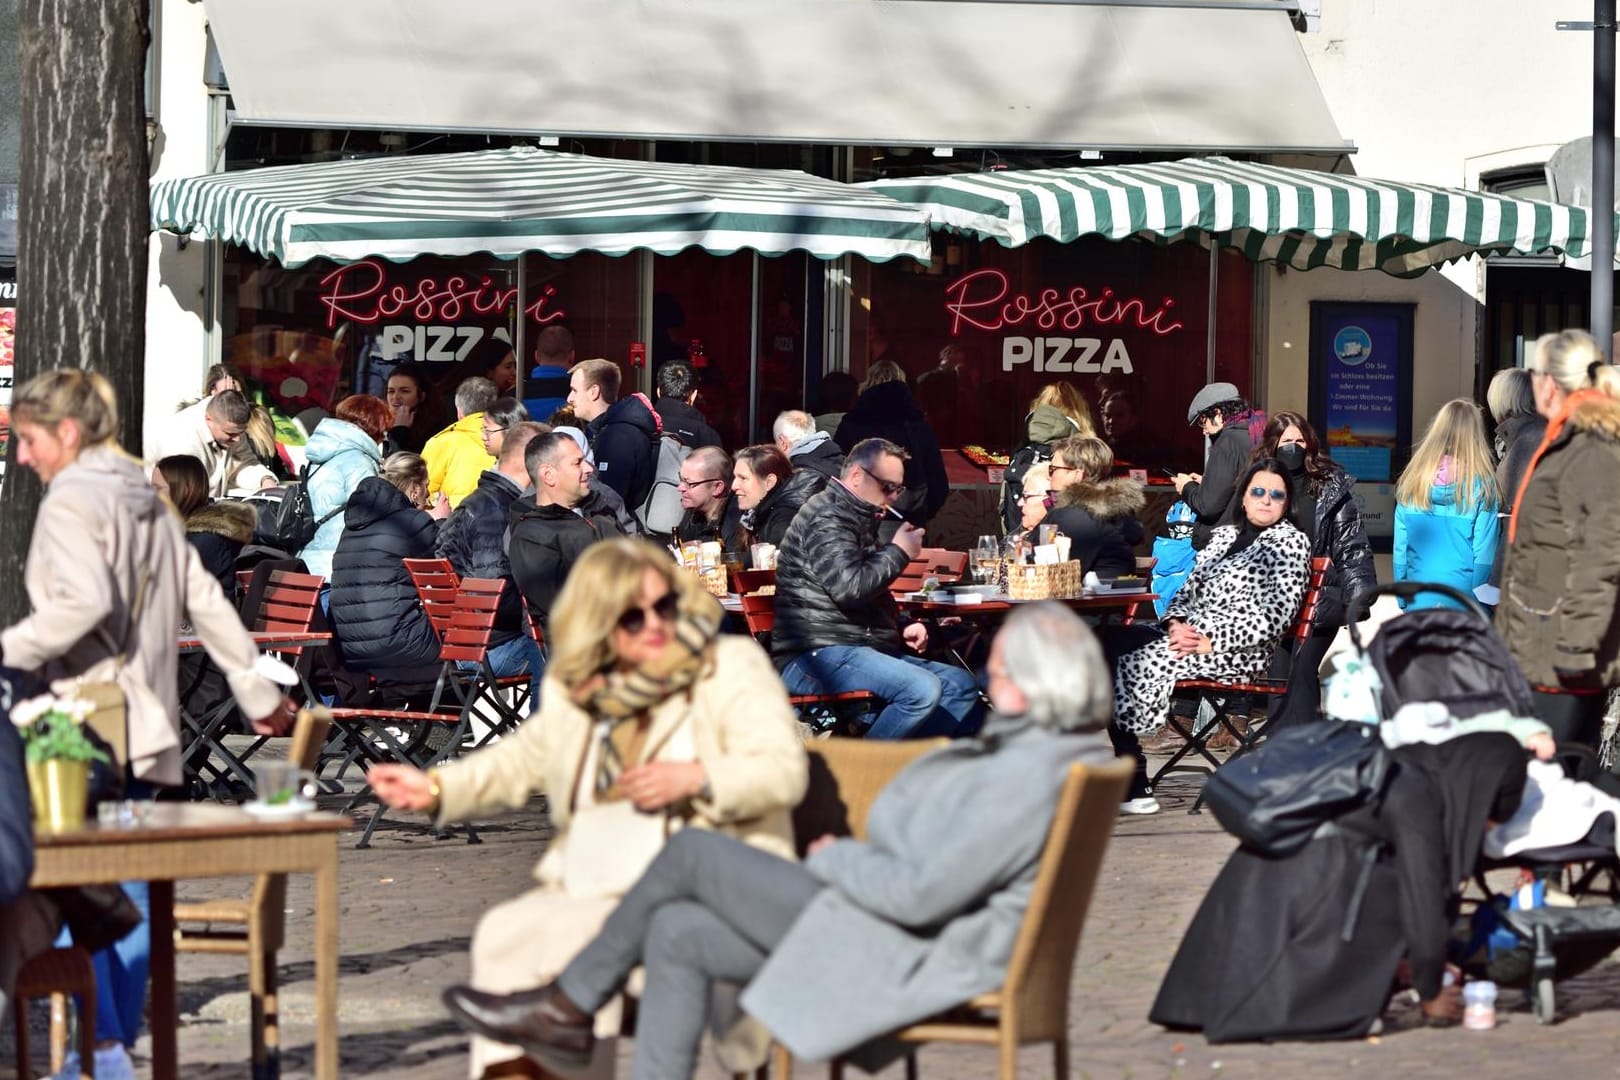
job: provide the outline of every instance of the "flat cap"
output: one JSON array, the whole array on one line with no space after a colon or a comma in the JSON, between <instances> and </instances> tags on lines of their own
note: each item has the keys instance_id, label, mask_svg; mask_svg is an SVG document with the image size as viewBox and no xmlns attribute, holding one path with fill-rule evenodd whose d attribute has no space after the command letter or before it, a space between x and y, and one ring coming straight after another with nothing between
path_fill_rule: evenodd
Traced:
<instances>
[{"instance_id":1,"label":"flat cap","mask_svg":"<svg viewBox=\"0 0 1620 1080\"><path fill-rule=\"evenodd\" d=\"M1242 399L1242 394L1235 385L1227 382L1218 382L1205 385L1195 396L1188 408L1188 424L1195 423L1199 415L1211 407L1227 401Z\"/></svg>"}]
</instances>

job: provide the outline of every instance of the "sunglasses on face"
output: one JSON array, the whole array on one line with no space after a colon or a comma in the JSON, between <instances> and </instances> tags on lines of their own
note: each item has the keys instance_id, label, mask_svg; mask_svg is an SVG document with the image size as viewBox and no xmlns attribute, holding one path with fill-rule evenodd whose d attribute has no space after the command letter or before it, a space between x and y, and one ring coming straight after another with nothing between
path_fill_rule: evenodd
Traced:
<instances>
[{"instance_id":1,"label":"sunglasses on face","mask_svg":"<svg viewBox=\"0 0 1620 1080\"><path fill-rule=\"evenodd\" d=\"M1281 502L1286 500L1288 492L1278 489L1270 489L1260 486L1256 486L1249 489L1249 495L1257 499L1262 499L1268 497L1274 501Z\"/></svg>"},{"instance_id":2,"label":"sunglasses on face","mask_svg":"<svg viewBox=\"0 0 1620 1080\"><path fill-rule=\"evenodd\" d=\"M867 473L873 482L878 485L884 496L891 499L896 498L906 490L906 485L902 482L893 482L884 480L873 474Z\"/></svg>"},{"instance_id":3,"label":"sunglasses on face","mask_svg":"<svg viewBox=\"0 0 1620 1080\"><path fill-rule=\"evenodd\" d=\"M678 610L679 599L674 592L667 592L649 607L635 606L623 613L617 621L618 628L629 634L638 634L645 628L649 613L656 614L665 624L674 620Z\"/></svg>"}]
</instances>

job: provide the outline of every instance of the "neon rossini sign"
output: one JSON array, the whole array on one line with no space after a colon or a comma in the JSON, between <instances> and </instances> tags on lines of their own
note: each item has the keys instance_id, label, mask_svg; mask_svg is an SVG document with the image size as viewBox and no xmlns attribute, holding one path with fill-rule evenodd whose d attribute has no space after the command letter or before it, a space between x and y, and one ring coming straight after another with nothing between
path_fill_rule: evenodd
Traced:
<instances>
[{"instance_id":1,"label":"neon rossini sign","mask_svg":"<svg viewBox=\"0 0 1620 1080\"><path fill-rule=\"evenodd\" d=\"M373 259L337 267L320 280L320 301L326 311L326 328L331 330L346 322L378 327L379 350L384 359L402 359L413 352L417 362L460 362L489 330L481 325L458 325L465 320L499 318L517 304L517 288L498 286L491 277L454 274L442 278L424 277L407 284L389 284L386 265ZM567 317L563 309L553 306L558 289L548 284L523 308L528 319L542 326Z\"/></svg>"},{"instance_id":2,"label":"neon rossini sign","mask_svg":"<svg viewBox=\"0 0 1620 1080\"><path fill-rule=\"evenodd\" d=\"M1173 317L1174 299L1167 297L1153 307L1141 298L1121 296L1108 286L1094 293L1080 285L1066 289L1044 288L1032 293L1013 293L1008 275L996 268L974 270L946 286L945 310L951 317L950 334L956 338L967 328L993 333L1026 326L1044 332L1058 331L1062 336L1005 336L1002 340L1002 369L1009 372L1026 363L1039 373L1133 373L1134 367L1123 339L1116 337L1086 336L1083 331L1110 328L1142 330L1163 338L1183 329L1183 323Z\"/></svg>"}]
</instances>

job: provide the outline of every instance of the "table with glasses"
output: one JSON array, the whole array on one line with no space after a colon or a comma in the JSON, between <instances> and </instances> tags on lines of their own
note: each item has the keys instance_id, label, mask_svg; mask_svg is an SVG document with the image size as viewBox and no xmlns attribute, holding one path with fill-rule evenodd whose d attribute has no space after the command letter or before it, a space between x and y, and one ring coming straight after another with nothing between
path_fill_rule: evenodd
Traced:
<instances>
[{"instance_id":1,"label":"table with glasses","mask_svg":"<svg viewBox=\"0 0 1620 1080\"><path fill-rule=\"evenodd\" d=\"M313 812L289 819L264 820L235 807L187 803L156 803L144 821L134 825L100 824L93 819L69 833L35 833L35 868L29 885L36 889L150 880L152 1077L156 1080L175 1080L179 1075L177 1037L178 1017L174 935L174 882L181 879L309 872L314 879L315 1069L316 1080L335 1080L338 1075L338 834L350 827L350 818L335 814Z\"/></svg>"}]
</instances>

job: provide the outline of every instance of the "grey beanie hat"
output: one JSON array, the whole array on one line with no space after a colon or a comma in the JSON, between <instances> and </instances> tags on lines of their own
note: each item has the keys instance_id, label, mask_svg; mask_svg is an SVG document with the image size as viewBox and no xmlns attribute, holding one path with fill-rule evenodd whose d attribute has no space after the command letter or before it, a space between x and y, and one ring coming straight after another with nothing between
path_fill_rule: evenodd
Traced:
<instances>
[{"instance_id":1,"label":"grey beanie hat","mask_svg":"<svg viewBox=\"0 0 1620 1080\"><path fill-rule=\"evenodd\" d=\"M1227 382L1209 383L1195 395L1188 409L1188 424L1196 422L1200 414L1212 407L1227 401L1242 400L1242 394L1235 385Z\"/></svg>"}]
</instances>

